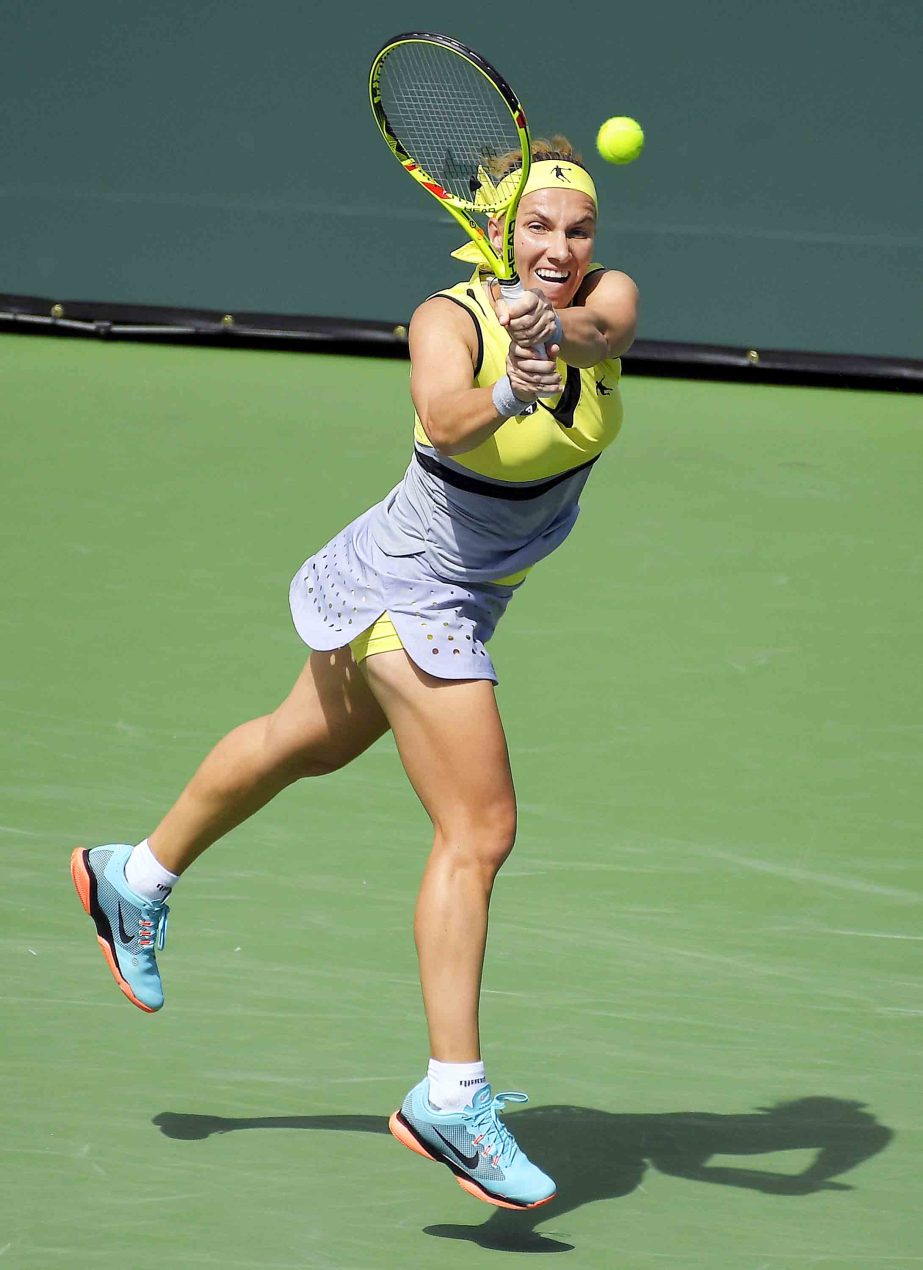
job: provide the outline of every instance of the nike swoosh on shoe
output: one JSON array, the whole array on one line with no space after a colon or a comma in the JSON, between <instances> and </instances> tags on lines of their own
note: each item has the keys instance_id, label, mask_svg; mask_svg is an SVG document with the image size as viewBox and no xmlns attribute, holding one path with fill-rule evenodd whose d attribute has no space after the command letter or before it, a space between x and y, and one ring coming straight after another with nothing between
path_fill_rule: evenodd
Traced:
<instances>
[{"instance_id":1,"label":"nike swoosh on shoe","mask_svg":"<svg viewBox=\"0 0 923 1270\"><path fill-rule=\"evenodd\" d=\"M124 924L121 904L118 904L118 924L120 940L126 945L130 944L132 937L127 931Z\"/></svg>"},{"instance_id":2,"label":"nike swoosh on shoe","mask_svg":"<svg viewBox=\"0 0 923 1270\"><path fill-rule=\"evenodd\" d=\"M445 1138L438 1129L434 1129L437 1135L465 1167L472 1170L476 1168L479 1162L479 1153L477 1149L471 1157L465 1156L452 1142Z\"/></svg>"}]
</instances>

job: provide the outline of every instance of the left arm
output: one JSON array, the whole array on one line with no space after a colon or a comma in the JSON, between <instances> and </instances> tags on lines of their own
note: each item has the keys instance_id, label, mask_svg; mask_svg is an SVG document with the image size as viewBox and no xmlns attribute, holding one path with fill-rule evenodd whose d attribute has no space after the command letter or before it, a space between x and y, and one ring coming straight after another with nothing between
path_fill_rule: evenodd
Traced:
<instances>
[{"instance_id":1,"label":"left arm","mask_svg":"<svg viewBox=\"0 0 923 1270\"><path fill-rule=\"evenodd\" d=\"M501 300L496 303L498 319L507 330L513 342L528 347L547 342L553 337L560 321L562 336L559 356L569 365L579 368L589 368L608 358L622 356L634 342L638 308L638 288L629 276L617 271L593 273L581 286L578 303L556 311L543 294L537 290L505 303Z\"/></svg>"},{"instance_id":2,"label":"left arm","mask_svg":"<svg viewBox=\"0 0 923 1270\"><path fill-rule=\"evenodd\" d=\"M581 288L582 302L558 312L564 336L560 355L567 364L582 368L590 367L607 358L618 357L628 351L634 341L638 314L638 288L629 276L615 270L590 275Z\"/></svg>"}]
</instances>

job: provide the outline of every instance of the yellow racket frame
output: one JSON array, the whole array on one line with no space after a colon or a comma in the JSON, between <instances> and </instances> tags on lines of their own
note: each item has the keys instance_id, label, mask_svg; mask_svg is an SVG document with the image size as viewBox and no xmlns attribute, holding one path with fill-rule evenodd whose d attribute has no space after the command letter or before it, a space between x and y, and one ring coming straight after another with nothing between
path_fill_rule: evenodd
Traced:
<instances>
[{"instance_id":1,"label":"yellow racket frame","mask_svg":"<svg viewBox=\"0 0 923 1270\"><path fill-rule=\"evenodd\" d=\"M410 32L393 37L384 44L374 58L369 77L369 92L372 111L385 142L405 171L443 206L475 244L507 295L514 295L521 289L515 264L513 241L516 213L531 167L531 137L522 105L506 81L481 55L451 37L433 33ZM509 111L518 135L522 156L522 165L519 184L508 199L486 209L472 201L459 199L447 190L406 152L392 131L383 107L379 85L385 60L397 47L411 43L435 44L464 59L487 80L500 96ZM473 217L476 212L503 219L501 252L494 249L485 230Z\"/></svg>"}]
</instances>

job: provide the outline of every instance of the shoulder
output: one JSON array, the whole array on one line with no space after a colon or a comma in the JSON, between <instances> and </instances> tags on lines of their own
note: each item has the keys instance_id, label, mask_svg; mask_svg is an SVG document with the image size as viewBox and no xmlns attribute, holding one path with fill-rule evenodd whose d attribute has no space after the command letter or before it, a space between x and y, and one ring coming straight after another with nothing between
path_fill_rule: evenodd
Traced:
<instances>
[{"instance_id":1,"label":"shoulder","mask_svg":"<svg viewBox=\"0 0 923 1270\"><path fill-rule=\"evenodd\" d=\"M412 317L410 325L410 338L432 335L451 338L460 338L466 342L475 340L473 314L470 308L456 297L444 294L439 294L430 297L417 307Z\"/></svg>"},{"instance_id":2,"label":"shoulder","mask_svg":"<svg viewBox=\"0 0 923 1270\"><path fill-rule=\"evenodd\" d=\"M418 306L413 315L410 326L411 354L415 342L443 339L461 340L479 360L483 345L482 326L487 320L491 307L483 288L476 282L458 284L430 296Z\"/></svg>"},{"instance_id":3,"label":"shoulder","mask_svg":"<svg viewBox=\"0 0 923 1270\"><path fill-rule=\"evenodd\" d=\"M614 305L621 309L627 305L637 308L639 292L636 284L630 276L621 271L609 269L602 265L594 264L589 269L575 297L574 304L598 308Z\"/></svg>"},{"instance_id":4,"label":"shoulder","mask_svg":"<svg viewBox=\"0 0 923 1270\"><path fill-rule=\"evenodd\" d=\"M454 361L459 354L469 361L476 375L483 359L483 340L480 325L474 311L455 294L437 293L419 305L412 316L409 328L409 350L412 363L431 365Z\"/></svg>"}]
</instances>

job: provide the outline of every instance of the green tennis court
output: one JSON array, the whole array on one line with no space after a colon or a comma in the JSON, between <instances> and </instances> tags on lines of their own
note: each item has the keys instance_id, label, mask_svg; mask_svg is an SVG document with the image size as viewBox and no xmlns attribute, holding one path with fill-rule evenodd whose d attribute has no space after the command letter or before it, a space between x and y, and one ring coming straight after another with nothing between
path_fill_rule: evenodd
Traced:
<instances>
[{"instance_id":1,"label":"green tennis court","mask_svg":"<svg viewBox=\"0 0 923 1270\"><path fill-rule=\"evenodd\" d=\"M345 772L296 787L206 855L176 893L163 966L168 1006L153 1018L130 1008L113 984L67 875L72 846L141 839L217 737L283 696L304 655L287 613L287 583L301 559L399 480L411 448L406 364L369 359L3 336L5 628L3 975L3 1270L471 1266L558 1252L568 1265L633 1270L894 1270L923 1263L919 1216L921 867L920 861L923 432L917 395L628 379L624 435L593 473L576 533L521 589L492 645L521 804L520 841L495 891L483 1021L488 1067L496 1088L528 1090L533 1101L510 1118L522 1146L558 1179L559 1199L530 1215L488 1209L390 1139L385 1119L427 1061L410 922L430 830L387 740Z\"/></svg>"}]
</instances>

